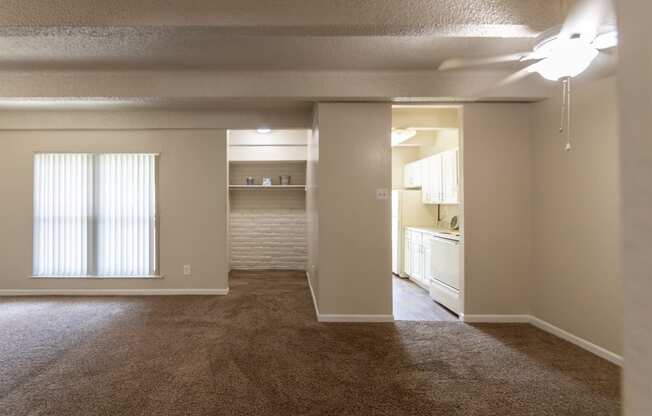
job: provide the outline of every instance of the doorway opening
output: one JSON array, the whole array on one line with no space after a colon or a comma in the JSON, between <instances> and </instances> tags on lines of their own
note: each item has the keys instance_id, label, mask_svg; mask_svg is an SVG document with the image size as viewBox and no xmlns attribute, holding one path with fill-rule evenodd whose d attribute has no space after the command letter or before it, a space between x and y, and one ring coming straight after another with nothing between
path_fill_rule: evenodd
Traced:
<instances>
[{"instance_id":1,"label":"doorway opening","mask_svg":"<svg viewBox=\"0 0 652 416\"><path fill-rule=\"evenodd\" d=\"M229 275L264 276L283 275L269 271L293 271L304 272L307 259L306 191L306 173L307 141L312 131L304 129L287 129L283 130L260 129L256 130L229 130L227 134L228 183L227 212Z\"/></svg>"},{"instance_id":2,"label":"doorway opening","mask_svg":"<svg viewBox=\"0 0 652 416\"><path fill-rule=\"evenodd\" d=\"M398 105L392 107L392 202L391 206L392 248L393 312L396 320L437 321L456 321L463 310L463 259L462 149L461 106L411 105Z\"/></svg>"}]
</instances>

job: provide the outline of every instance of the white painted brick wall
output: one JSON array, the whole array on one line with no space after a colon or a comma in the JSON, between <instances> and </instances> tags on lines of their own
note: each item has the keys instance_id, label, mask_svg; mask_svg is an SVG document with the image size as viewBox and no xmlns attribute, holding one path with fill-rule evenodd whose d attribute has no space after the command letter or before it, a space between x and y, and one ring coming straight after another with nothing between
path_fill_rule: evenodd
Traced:
<instances>
[{"instance_id":1,"label":"white painted brick wall","mask_svg":"<svg viewBox=\"0 0 652 416\"><path fill-rule=\"evenodd\" d=\"M305 193L301 190L266 190L231 190L230 195L231 210L230 215L230 260L232 269L293 269L304 270L307 259L307 237L305 199Z\"/></svg>"}]
</instances>

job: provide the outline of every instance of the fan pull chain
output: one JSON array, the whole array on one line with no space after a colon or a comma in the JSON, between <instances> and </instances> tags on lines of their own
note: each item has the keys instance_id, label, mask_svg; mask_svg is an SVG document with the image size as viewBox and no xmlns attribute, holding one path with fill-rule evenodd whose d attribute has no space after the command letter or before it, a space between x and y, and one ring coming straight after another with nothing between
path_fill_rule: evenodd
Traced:
<instances>
[{"instance_id":1,"label":"fan pull chain","mask_svg":"<svg viewBox=\"0 0 652 416\"><path fill-rule=\"evenodd\" d=\"M572 148L571 141L571 77L566 77L561 79L562 87L562 97L561 116L561 120L559 132L561 133L566 132L566 141L565 150L569 152Z\"/></svg>"},{"instance_id":2,"label":"fan pull chain","mask_svg":"<svg viewBox=\"0 0 652 416\"><path fill-rule=\"evenodd\" d=\"M559 132L560 134L564 132L565 127L566 105L566 96L567 98L566 88L567 84L563 78L561 81L561 110L560 125Z\"/></svg>"}]
</instances>

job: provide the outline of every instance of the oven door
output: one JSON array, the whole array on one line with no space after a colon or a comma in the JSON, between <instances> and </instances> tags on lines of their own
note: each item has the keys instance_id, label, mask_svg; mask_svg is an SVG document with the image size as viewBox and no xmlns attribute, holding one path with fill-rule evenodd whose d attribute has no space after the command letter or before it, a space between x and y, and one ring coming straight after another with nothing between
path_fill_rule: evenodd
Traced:
<instances>
[{"instance_id":1,"label":"oven door","mask_svg":"<svg viewBox=\"0 0 652 416\"><path fill-rule=\"evenodd\" d=\"M431 248L431 254L432 274L434 279L456 290L459 290L460 284L460 242L438 237L434 237L430 240Z\"/></svg>"}]
</instances>

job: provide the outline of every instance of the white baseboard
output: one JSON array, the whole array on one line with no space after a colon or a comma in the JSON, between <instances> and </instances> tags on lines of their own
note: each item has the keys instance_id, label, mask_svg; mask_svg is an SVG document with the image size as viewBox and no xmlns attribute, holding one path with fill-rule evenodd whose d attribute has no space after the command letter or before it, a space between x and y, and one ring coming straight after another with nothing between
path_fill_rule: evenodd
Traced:
<instances>
[{"instance_id":1,"label":"white baseboard","mask_svg":"<svg viewBox=\"0 0 652 416\"><path fill-rule=\"evenodd\" d=\"M574 344L590 352L615 364L621 366L623 365L624 361L623 357L582 338L566 331L538 318L531 316L530 324L540 329Z\"/></svg>"},{"instance_id":2,"label":"white baseboard","mask_svg":"<svg viewBox=\"0 0 652 416\"><path fill-rule=\"evenodd\" d=\"M314 291L312 286L309 272L306 270L306 275L315 311L316 317L319 322L370 322L394 322L394 318L392 314L387 315L379 314L320 314Z\"/></svg>"},{"instance_id":3,"label":"white baseboard","mask_svg":"<svg viewBox=\"0 0 652 416\"><path fill-rule=\"evenodd\" d=\"M374 314L368 315L370 314L352 314L348 315L338 314L318 314L318 322L365 322L369 323L378 322L394 322L394 318L393 315Z\"/></svg>"},{"instance_id":4,"label":"white baseboard","mask_svg":"<svg viewBox=\"0 0 652 416\"><path fill-rule=\"evenodd\" d=\"M311 282L310 274L307 270L306 273L306 277L308 281L309 288L311 295L315 312L315 314L318 320L319 316L319 311L317 302L316 298Z\"/></svg>"},{"instance_id":5,"label":"white baseboard","mask_svg":"<svg viewBox=\"0 0 652 416\"><path fill-rule=\"evenodd\" d=\"M530 315L512 314L502 314L482 315L478 315L460 314L459 317L462 322L473 323L530 323Z\"/></svg>"},{"instance_id":6,"label":"white baseboard","mask_svg":"<svg viewBox=\"0 0 652 416\"><path fill-rule=\"evenodd\" d=\"M0 290L0 296L4 297L13 296L158 296L181 295L227 295L229 292L229 287L224 289L36 289L14 290Z\"/></svg>"},{"instance_id":7,"label":"white baseboard","mask_svg":"<svg viewBox=\"0 0 652 416\"><path fill-rule=\"evenodd\" d=\"M622 366L624 361L623 357L582 338L560 328L536 317L529 315L470 315L460 314L460 320L466 323L528 323L542 330L565 340L617 365Z\"/></svg>"}]
</instances>

